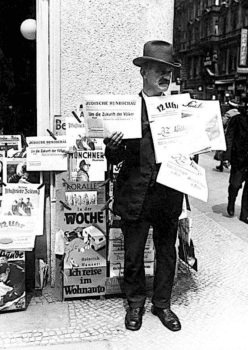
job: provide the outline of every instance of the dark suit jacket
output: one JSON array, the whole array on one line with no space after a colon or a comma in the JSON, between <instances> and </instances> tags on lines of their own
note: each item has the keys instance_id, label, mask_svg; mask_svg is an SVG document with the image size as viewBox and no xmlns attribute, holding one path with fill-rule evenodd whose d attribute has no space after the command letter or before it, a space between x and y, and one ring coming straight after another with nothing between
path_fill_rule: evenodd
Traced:
<instances>
[{"instance_id":1,"label":"dark suit jacket","mask_svg":"<svg viewBox=\"0 0 248 350\"><path fill-rule=\"evenodd\" d=\"M242 168L248 165L248 115L245 113L241 113L231 118L227 128L225 136L226 138L227 149L223 156L223 160L229 160L232 166L238 168Z\"/></svg>"},{"instance_id":2,"label":"dark suit jacket","mask_svg":"<svg viewBox=\"0 0 248 350\"><path fill-rule=\"evenodd\" d=\"M153 143L147 113L145 102L143 99L142 94L139 95L142 97L142 139L135 139L123 140L121 145L118 150L113 152L106 146L105 155L109 162L113 164L118 164L123 161L122 166L117 178L114 191L114 203L113 207L115 214L119 215L124 221L132 221L139 218L147 191L148 187L155 183L160 164L156 164ZM177 211L181 212L181 198L182 194L177 191L161 185L165 191L165 196L168 197L168 214L173 212L173 208L175 207Z\"/></svg>"}]
</instances>

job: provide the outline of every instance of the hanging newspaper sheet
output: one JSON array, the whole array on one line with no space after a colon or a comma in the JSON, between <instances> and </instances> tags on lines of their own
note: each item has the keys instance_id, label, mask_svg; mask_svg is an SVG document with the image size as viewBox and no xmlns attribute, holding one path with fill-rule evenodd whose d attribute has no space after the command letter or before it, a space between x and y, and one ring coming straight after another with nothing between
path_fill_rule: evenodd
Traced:
<instances>
[{"instance_id":1,"label":"hanging newspaper sheet","mask_svg":"<svg viewBox=\"0 0 248 350\"><path fill-rule=\"evenodd\" d=\"M160 118L155 121L151 123L151 128L155 152L156 159L157 163L161 163L166 155L181 152L183 151L184 153L189 155L193 154L202 153L203 151L210 150L210 143L209 139L206 134L204 127L199 118L192 117L190 118L178 118L173 120L165 118Z\"/></svg>"},{"instance_id":2,"label":"hanging newspaper sheet","mask_svg":"<svg viewBox=\"0 0 248 350\"><path fill-rule=\"evenodd\" d=\"M175 189L181 192L206 202L208 197L208 191L206 178L205 174L205 170L188 157L188 155L179 154L169 155L165 157L162 163L158 174L157 181L162 184Z\"/></svg>"},{"instance_id":3,"label":"hanging newspaper sheet","mask_svg":"<svg viewBox=\"0 0 248 350\"><path fill-rule=\"evenodd\" d=\"M204 125L205 130L210 140L212 150L226 150L226 145L224 132L219 101L215 100L192 100L192 99L187 102L183 104L182 111L182 118L197 116L201 120Z\"/></svg>"},{"instance_id":4,"label":"hanging newspaper sheet","mask_svg":"<svg viewBox=\"0 0 248 350\"><path fill-rule=\"evenodd\" d=\"M83 103L85 124L87 137L104 138L110 136L113 132L120 131L124 134L124 139L141 138L141 100L140 96L132 95L83 95Z\"/></svg>"},{"instance_id":5,"label":"hanging newspaper sheet","mask_svg":"<svg viewBox=\"0 0 248 350\"><path fill-rule=\"evenodd\" d=\"M54 139L50 136L44 136L40 137L27 137L26 139L28 144L27 151L27 171L62 171L67 170L67 161L66 140L66 136L59 136Z\"/></svg>"},{"instance_id":6,"label":"hanging newspaper sheet","mask_svg":"<svg viewBox=\"0 0 248 350\"><path fill-rule=\"evenodd\" d=\"M152 122L157 120L161 118L170 118L174 119L177 118L181 118L182 108L182 104L186 102L190 99L190 95L188 94L182 94L163 96L158 96L148 97L144 94L143 94L146 104L148 115L149 121Z\"/></svg>"}]
</instances>

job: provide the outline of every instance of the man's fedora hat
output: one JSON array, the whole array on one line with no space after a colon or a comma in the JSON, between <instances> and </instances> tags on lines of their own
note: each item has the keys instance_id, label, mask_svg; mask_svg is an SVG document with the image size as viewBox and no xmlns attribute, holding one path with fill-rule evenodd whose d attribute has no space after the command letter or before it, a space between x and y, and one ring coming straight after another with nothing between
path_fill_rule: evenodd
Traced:
<instances>
[{"instance_id":1,"label":"man's fedora hat","mask_svg":"<svg viewBox=\"0 0 248 350\"><path fill-rule=\"evenodd\" d=\"M157 62L166 64L170 65L174 67L179 67L182 65L179 63L174 61L173 50L172 44L169 43L164 41L154 40L156 41L151 41L147 42L144 46L143 55L142 57L135 58L133 61L134 65L141 67L145 64L143 63L152 62Z\"/></svg>"}]
</instances>

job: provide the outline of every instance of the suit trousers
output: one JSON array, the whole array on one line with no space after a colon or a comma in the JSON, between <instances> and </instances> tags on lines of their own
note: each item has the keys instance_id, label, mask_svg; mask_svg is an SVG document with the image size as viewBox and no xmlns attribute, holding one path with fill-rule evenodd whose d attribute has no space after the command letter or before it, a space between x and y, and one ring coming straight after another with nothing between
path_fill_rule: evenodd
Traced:
<instances>
[{"instance_id":1,"label":"suit trousers","mask_svg":"<svg viewBox=\"0 0 248 350\"><path fill-rule=\"evenodd\" d=\"M228 192L229 194L229 199L233 199L231 198L234 197L233 200L235 201L239 191L242 187L242 186L244 182L244 186L241 201L241 210L240 217L243 218L247 219L248 217L248 166L241 168L238 169L233 166L231 166L231 170L230 175Z\"/></svg>"},{"instance_id":2,"label":"suit trousers","mask_svg":"<svg viewBox=\"0 0 248 350\"><path fill-rule=\"evenodd\" d=\"M152 302L156 307L162 308L166 308L170 306L171 295L175 273L175 268L177 259L175 245L177 236L178 220L182 210L183 194L179 192L156 183L154 186L150 187L146 196L141 214L138 220L126 222L122 222L122 229L124 236L124 249L125 253L124 264L124 286L129 306L134 307L140 307L144 306L146 298L145 270L144 265L144 254L145 246L150 226L153 226L153 238L156 255L156 263L154 279Z\"/></svg>"}]
</instances>

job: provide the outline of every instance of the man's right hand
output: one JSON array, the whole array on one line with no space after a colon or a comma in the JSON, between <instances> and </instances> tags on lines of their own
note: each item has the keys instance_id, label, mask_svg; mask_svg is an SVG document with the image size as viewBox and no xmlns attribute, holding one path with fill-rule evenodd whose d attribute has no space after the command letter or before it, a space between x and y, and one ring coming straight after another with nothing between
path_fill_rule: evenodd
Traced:
<instances>
[{"instance_id":1,"label":"man's right hand","mask_svg":"<svg viewBox=\"0 0 248 350\"><path fill-rule=\"evenodd\" d=\"M114 150L118 149L122 141L124 134L121 132L113 132L110 137L108 137L104 138L104 144L111 149Z\"/></svg>"}]
</instances>

